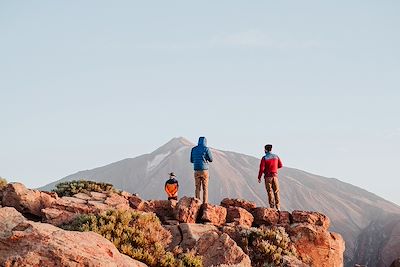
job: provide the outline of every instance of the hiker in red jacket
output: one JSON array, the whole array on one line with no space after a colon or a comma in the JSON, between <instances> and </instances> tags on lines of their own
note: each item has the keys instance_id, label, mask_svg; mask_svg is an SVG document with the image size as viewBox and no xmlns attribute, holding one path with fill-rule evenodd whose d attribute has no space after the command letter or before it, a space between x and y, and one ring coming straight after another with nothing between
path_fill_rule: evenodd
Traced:
<instances>
[{"instance_id":1,"label":"hiker in red jacket","mask_svg":"<svg viewBox=\"0 0 400 267\"><path fill-rule=\"evenodd\" d=\"M261 159L258 177L258 181L260 184L262 175L264 173L265 185L268 195L269 204L271 208L276 208L279 212L280 210L279 184L278 181L278 169L282 167L282 163L280 159L277 155L271 153L272 147L271 143L264 146L265 150L265 156Z\"/></svg>"}]
</instances>

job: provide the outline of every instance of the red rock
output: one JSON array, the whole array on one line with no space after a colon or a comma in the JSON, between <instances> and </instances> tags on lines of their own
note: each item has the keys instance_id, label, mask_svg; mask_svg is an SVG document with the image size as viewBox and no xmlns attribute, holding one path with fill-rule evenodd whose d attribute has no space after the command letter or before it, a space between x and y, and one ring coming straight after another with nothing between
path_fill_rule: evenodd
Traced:
<instances>
[{"instance_id":1,"label":"red rock","mask_svg":"<svg viewBox=\"0 0 400 267\"><path fill-rule=\"evenodd\" d=\"M179 222L194 223L195 223L199 213L200 208L202 204L201 200L192 197L188 197L184 196L179 201L177 205L175 210L176 218Z\"/></svg>"},{"instance_id":2,"label":"red rock","mask_svg":"<svg viewBox=\"0 0 400 267\"><path fill-rule=\"evenodd\" d=\"M249 201L242 199L238 199L224 198L221 202L221 206L225 207L227 208L231 206L234 207L240 207L250 212L255 208L256 208L256 206L255 202Z\"/></svg>"},{"instance_id":3,"label":"red rock","mask_svg":"<svg viewBox=\"0 0 400 267\"><path fill-rule=\"evenodd\" d=\"M159 219L163 222L174 218L175 216L175 208L176 202L167 200L152 200L144 202L140 210L142 211L155 213Z\"/></svg>"},{"instance_id":4,"label":"red rock","mask_svg":"<svg viewBox=\"0 0 400 267\"><path fill-rule=\"evenodd\" d=\"M210 232L214 232L219 234L219 231L215 226L211 225L196 224L188 223L182 223L178 225L181 233L182 233L182 237L180 245L183 249L191 249L193 248L200 237Z\"/></svg>"},{"instance_id":5,"label":"red rock","mask_svg":"<svg viewBox=\"0 0 400 267\"><path fill-rule=\"evenodd\" d=\"M105 193L97 192L89 192L90 196L92 200L103 201L109 196Z\"/></svg>"},{"instance_id":6,"label":"red rock","mask_svg":"<svg viewBox=\"0 0 400 267\"><path fill-rule=\"evenodd\" d=\"M252 224L254 219L253 215L251 213L240 207L232 207L232 206L227 209L227 213L226 220L229 223L233 223L236 225L240 225L248 227L251 227Z\"/></svg>"},{"instance_id":7,"label":"red rock","mask_svg":"<svg viewBox=\"0 0 400 267\"><path fill-rule=\"evenodd\" d=\"M170 251L174 249L175 247L180 245L182 241L182 236L181 231L179 227L179 225L163 225L163 227L171 233L172 238L171 242L168 246L168 250Z\"/></svg>"},{"instance_id":8,"label":"red rock","mask_svg":"<svg viewBox=\"0 0 400 267\"><path fill-rule=\"evenodd\" d=\"M340 234L328 232L323 226L318 226L308 223L301 223L295 224L289 229L289 235L296 248L300 259L311 266L320 267L338 267L343 266L343 255L345 248L344 241Z\"/></svg>"},{"instance_id":9,"label":"red rock","mask_svg":"<svg viewBox=\"0 0 400 267\"><path fill-rule=\"evenodd\" d=\"M130 207L129 202L127 199L120 195L115 193L111 193L105 200L104 203L112 208L118 209L121 210L129 210Z\"/></svg>"},{"instance_id":10,"label":"red rock","mask_svg":"<svg viewBox=\"0 0 400 267\"><path fill-rule=\"evenodd\" d=\"M89 195L85 193L81 192L82 193L78 193L72 196L75 198L77 198L83 200L92 200L92 197Z\"/></svg>"},{"instance_id":11,"label":"red rock","mask_svg":"<svg viewBox=\"0 0 400 267\"><path fill-rule=\"evenodd\" d=\"M133 195L128 198L129 204L132 209L137 209L141 210L142 209L145 202L145 201L138 196L137 195Z\"/></svg>"},{"instance_id":12,"label":"red rock","mask_svg":"<svg viewBox=\"0 0 400 267\"><path fill-rule=\"evenodd\" d=\"M223 225L226 221L227 209L224 207L219 206L206 203L207 204L203 204L203 213L201 219L204 222L209 222L213 224L218 226Z\"/></svg>"},{"instance_id":13,"label":"red rock","mask_svg":"<svg viewBox=\"0 0 400 267\"><path fill-rule=\"evenodd\" d=\"M66 231L49 224L34 222L26 220L22 215L13 208L0 208L0 266L116 266L120 266L145 267L146 265L118 252L118 251L112 243L101 236L93 232L84 232Z\"/></svg>"},{"instance_id":14,"label":"red rock","mask_svg":"<svg viewBox=\"0 0 400 267\"><path fill-rule=\"evenodd\" d=\"M242 242L244 242L245 241L240 233L244 230L248 229L248 227L246 227L239 225L232 225L234 226L229 225L225 225L221 228L221 232L224 233L228 234L241 248L246 247L246 244ZM245 253L247 253L246 250Z\"/></svg>"},{"instance_id":15,"label":"red rock","mask_svg":"<svg viewBox=\"0 0 400 267\"><path fill-rule=\"evenodd\" d=\"M209 232L201 237L198 241L196 245L196 251L200 256L201 254L204 267L216 266L225 265L230 266L251 267L250 259L236 243L226 234L219 235L215 232Z\"/></svg>"},{"instance_id":16,"label":"red rock","mask_svg":"<svg viewBox=\"0 0 400 267\"><path fill-rule=\"evenodd\" d=\"M324 229L328 229L330 225L330 220L327 216L323 214L318 212L304 211L303 211L296 210L292 212L293 223L308 223L323 227Z\"/></svg>"},{"instance_id":17,"label":"red rock","mask_svg":"<svg viewBox=\"0 0 400 267\"><path fill-rule=\"evenodd\" d=\"M287 211L280 211L279 214L279 219L278 224L281 225L286 226L291 224L291 219L290 221L291 214Z\"/></svg>"},{"instance_id":18,"label":"red rock","mask_svg":"<svg viewBox=\"0 0 400 267\"><path fill-rule=\"evenodd\" d=\"M9 183L3 191L2 205L15 208L19 211L25 214L31 214L39 217L43 216L42 215L41 209L51 205L56 199L50 194L36 190L27 189L23 184L19 183Z\"/></svg>"},{"instance_id":19,"label":"red rock","mask_svg":"<svg viewBox=\"0 0 400 267\"><path fill-rule=\"evenodd\" d=\"M274 225L278 224L279 220L279 213L276 209L259 207L253 210L254 222L255 226L268 225Z\"/></svg>"}]
</instances>

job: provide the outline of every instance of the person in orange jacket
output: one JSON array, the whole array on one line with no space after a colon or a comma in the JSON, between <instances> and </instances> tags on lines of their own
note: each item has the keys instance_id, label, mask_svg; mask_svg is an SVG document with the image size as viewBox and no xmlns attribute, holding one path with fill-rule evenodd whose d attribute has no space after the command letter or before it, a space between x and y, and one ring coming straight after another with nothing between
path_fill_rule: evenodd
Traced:
<instances>
[{"instance_id":1,"label":"person in orange jacket","mask_svg":"<svg viewBox=\"0 0 400 267\"><path fill-rule=\"evenodd\" d=\"M165 190L168 196L168 200L177 200L178 198L179 183L178 182L174 173L175 172L171 172L170 174L169 172L169 179L166 181L165 186Z\"/></svg>"}]
</instances>

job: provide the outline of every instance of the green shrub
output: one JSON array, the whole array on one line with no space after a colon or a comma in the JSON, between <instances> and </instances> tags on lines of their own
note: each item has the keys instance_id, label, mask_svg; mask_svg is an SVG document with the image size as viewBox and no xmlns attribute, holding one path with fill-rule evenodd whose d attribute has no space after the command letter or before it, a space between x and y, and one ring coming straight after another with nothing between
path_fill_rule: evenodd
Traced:
<instances>
[{"instance_id":1,"label":"green shrub","mask_svg":"<svg viewBox=\"0 0 400 267\"><path fill-rule=\"evenodd\" d=\"M242 245L244 246L243 250L249 255L252 262L252 266L260 267L263 266L269 266L270 263L276 266L280 266L284 255L294 256L297 257L297 253L288 235L283 227L275 227L277 226L270 227L262 226L259 228L251 228L247 230L242 231L241 235L243 239Z\"/></svg>"},{"instance_id":2,"label":"green shrub","mask_svg":"<svg viewBox=\"0 0 400 267\"><path fill-rule=\"evenodd\" d=\"M125 254L152 267L202 267L201 258L191 253L183 253L180 251L167 252L166 248L171 241L171 236L170 232L163 228L158 218L152 213L144 213L133 211L111 210L99 215L81 215L69 224L61 227L67 230L90 231L98 233L113 243L121 253Z\"/></svg>"},{"instance_id":3,"label":"green shrub","mask_svg":"<svg viewBox=\"0 0 400 267\"><path fill-rule=\"evenodd\" d=\"M8 183L6 179L1 177L0 178L0 189L1 189L7 185Z\"/></svg>"},{"instance_id":4,"label":"green shrub","mask_svg":"<svg viewBox=\"0 0 400 267\"><path fill-rule=\"evenodd\" d=\"M75 194L83 192L83 193L87 193L92 191L97 192L117 192L119 191L115 189L112 184L85 180L72 180L74 181L62 182L56 185L56 189L52 191L55 192L60 196L72 196Z\"/></svg>"}]
</instances>

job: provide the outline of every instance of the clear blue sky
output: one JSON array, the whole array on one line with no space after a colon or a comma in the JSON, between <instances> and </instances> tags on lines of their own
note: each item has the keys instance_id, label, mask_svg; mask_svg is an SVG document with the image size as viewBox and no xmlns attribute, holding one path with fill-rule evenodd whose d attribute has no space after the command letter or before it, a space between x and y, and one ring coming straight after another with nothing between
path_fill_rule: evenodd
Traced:
<instances>
[{"instance_id":1,"label":"clear blue sky","mask_svg":"<svg viewBox=\"0 0 400 267\"><path fill-rule=\"evenodd\" d=\"M40 186L80 170L92 168L152 151L173 137L183 136L195 142L199 135L207 135L210 146L262 157L264 143L271 142L286 165L354 184L400 204L400 115L400 1L99 1L0 1L0 175L11 181L20 181L30 186Z\"/></svg>"}]
</instances>

